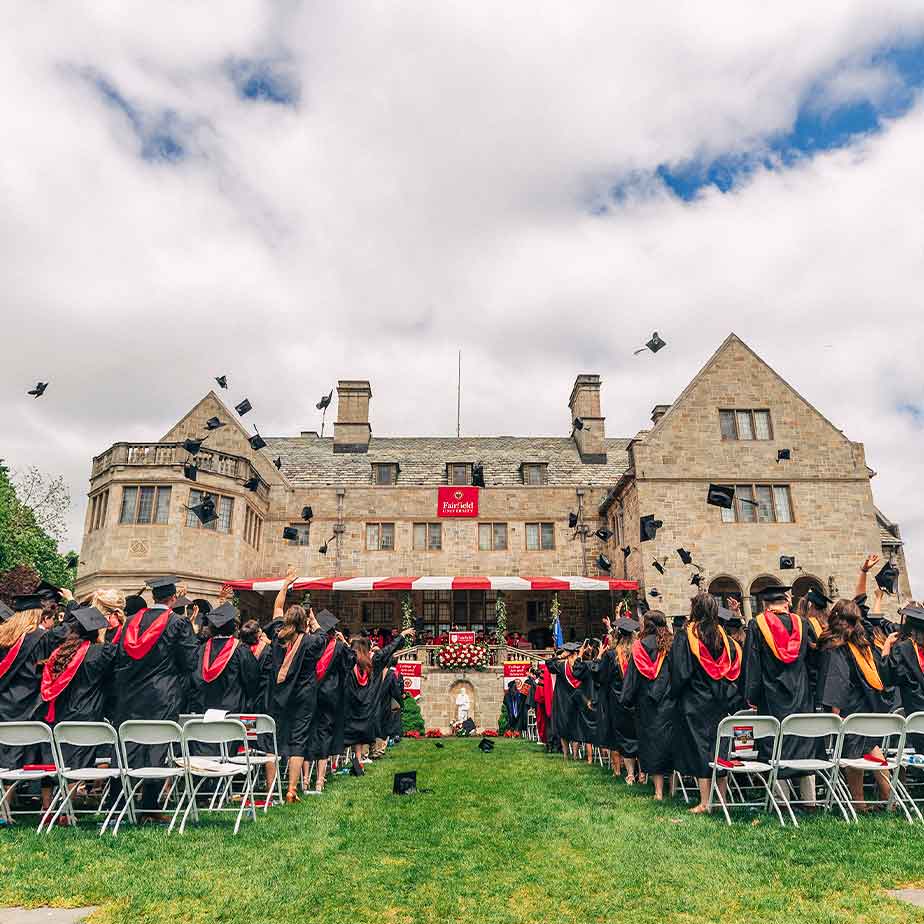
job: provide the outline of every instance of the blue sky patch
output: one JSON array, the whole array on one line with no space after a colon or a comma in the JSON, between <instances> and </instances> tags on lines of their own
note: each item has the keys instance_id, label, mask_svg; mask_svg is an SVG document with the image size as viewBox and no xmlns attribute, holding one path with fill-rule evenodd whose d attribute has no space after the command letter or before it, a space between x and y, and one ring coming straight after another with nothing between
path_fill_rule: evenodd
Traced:
<instances>
[{"instance_id":1,"label":"blue sky patch","mask_svg":"<svg viewBox=\"0 0 924 924\"><path fill-rule=\"evenodd\" d=\"M229 74L238 94L242 99L255 102L266 102L281 105L296 105L299 99L299 87L296 79L287 69L278 64L267 60L247 59L232 59L228 65Z\"/></svg>"}]
</instances>

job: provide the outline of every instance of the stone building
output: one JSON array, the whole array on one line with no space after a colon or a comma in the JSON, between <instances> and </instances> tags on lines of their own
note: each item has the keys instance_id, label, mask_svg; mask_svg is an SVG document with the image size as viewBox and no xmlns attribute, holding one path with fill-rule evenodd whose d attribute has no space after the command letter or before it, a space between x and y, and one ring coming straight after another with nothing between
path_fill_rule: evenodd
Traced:
<instances>
[{"instance_id":1,"label":"stone building","mask_svg":"<svg viewBox=\"0 0 924 924\"><path fill-rule=\"evenodd\" d=\"M652 426L629 439L607 437L599 375L577 375L562 422L568 436L434 438L373 436L369 381L339 381L333 438L310 432L266 439L267 447L254 452L243 420L212 391L155 443L117 442L93 459L77 590L80 596L101 585L135 592L152 574L175 573L187 583L189 595L214 599L224 581L282 575L290 564L305 576L585 576L635 581L653 603L673 614L687 608L694 574L717 595L739 594L746 604L766 583L795 579L800 594L811 581L834 593L852 594L859 564L867 553L880 550L899 563L902 598L910 595L899 528L875 508L862 444L850 440L732 334L673 403L655 407ZM435 632L452 625L482 630L493 623L496 594L491 590L415 590L410 597L415 610ZM384 587L359 593L311 592L314 606L329 605L350 628L398 624L404 593ZM624 595L622 590L559 592L565 635L598 634L601 619ZM506 595L509 627L524 632L545 632L554 591L540 585ZM485 487L477 489L477 516L439 517L440 488L470 486L480 472ZM736 508L725 512L704 503L709 482L737 485ZM267 615L271 596L245 590L239 597L246 615ZM218 520L204 527L190 510L207 493L213 496ZM653 541L640 542L639 517L650 514L663 522ZM183 441L209 434L194 460L183 448ZM780 556L795 556L796 571L780 570ZM695 565L682 565L676 549L690 550ZM185 478L184 463L196 463L196 481ZM613 563L608 575L599 566L601 552ZM615 534L603 541L594 534L602 526ZM295 539L282 538L286 526L295 529ZM221 428L206 430L210 418L217 418Z\"/></svg>"}]
</instances>

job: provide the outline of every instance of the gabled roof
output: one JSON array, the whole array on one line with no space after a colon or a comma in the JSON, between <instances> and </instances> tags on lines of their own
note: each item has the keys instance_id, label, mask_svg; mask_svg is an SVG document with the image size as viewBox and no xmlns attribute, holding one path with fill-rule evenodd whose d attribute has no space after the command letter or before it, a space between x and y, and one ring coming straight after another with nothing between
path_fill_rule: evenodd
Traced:
<instances>
[{"instance_id":1,"label":"gabled roof","mask_svg":"<svg viewBox=\"0 0 924 924\"><path fill-rule=\"evenodd\" d=\"M903 543L900 537L900 531L898 525L886 517L879 508L874 508L877 521L880 531L881 545L901 546Z\"/></svg>"}]
</instances>

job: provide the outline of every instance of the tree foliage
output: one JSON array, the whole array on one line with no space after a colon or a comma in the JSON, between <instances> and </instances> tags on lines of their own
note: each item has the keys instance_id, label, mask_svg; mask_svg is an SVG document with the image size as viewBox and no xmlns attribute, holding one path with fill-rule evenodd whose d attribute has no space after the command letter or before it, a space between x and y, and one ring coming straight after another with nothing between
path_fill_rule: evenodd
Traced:
<instances>
[{"instance_id":1,"label":"tree foliage","mask_svg":"<svg viewBox=\"0 0 924 924\"><path fill-rule=\"evenodd\" d=\"M0 464L0 586L5 591L8 586L12 593L28 592L40 578L59 586L73 588L78 563L76 553L59 554L57 542L65 533L65 515L70 502L68 491L62 479L49 479L33 467L12 478L6 466ZM30 587L21 587L28 575L24 567L32 570L37 576Z\"/></svg>"},{"instance_id":2,"label":"tree foliage","mask_svg":"<svg viewBox=\"0 0 924 924\"><path fill-rule=\"evenodd\" d=\"M404 733L411 731L425 732L425 725L419 705L416 698L410 695L404 697L402 705L402 728Z\"/></svg>"},{"instance_id":3,"label":"tree foliage","mask_svg":"<svg viewBox=\"0 0 924 924\"><path fill-rule=\"evenodd\" d=\"M502 735L510 726L509 718L507 710L506 701L502 705L500 715L498 721L498 734Z\"/></svg>"}]
</instances>

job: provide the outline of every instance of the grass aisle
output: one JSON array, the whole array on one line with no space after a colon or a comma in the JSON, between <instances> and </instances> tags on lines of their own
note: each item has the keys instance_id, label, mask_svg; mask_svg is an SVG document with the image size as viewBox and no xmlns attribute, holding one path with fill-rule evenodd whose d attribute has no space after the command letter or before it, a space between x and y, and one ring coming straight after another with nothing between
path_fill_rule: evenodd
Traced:
<instances>
[{"instance_id":1,"label":"grass aisle","mask_svg":"<svg viewBox=\"0 0 924 924\"><path fill-rule=\"evenodd\" d=\"M598 767L564 763L526 742L499 740L493 754L479 753L476 740L450 740L439 750L429 741L405 741L362 780L339 777L323 798L272 811L234 839L225 818L169 839L163 830L124 830L117 840L96 837L95 831L58 829L45 839L27 830L0 830L0 905L102 905L93 922L300 922L540 922L544 924L623 921L638 924L650 922L887 922L924 921L924 912L884 898L881 889L924 881L924 829L882 816L849 827L833 818L809 818L800 830L782 829L764 818L728 829L715 818L689 817L681 804L657 806L639 792L614 781ZM434 792L404 799L390 795L393 771L417 768L419 785Z\"/></svg>"}]
</instances>

